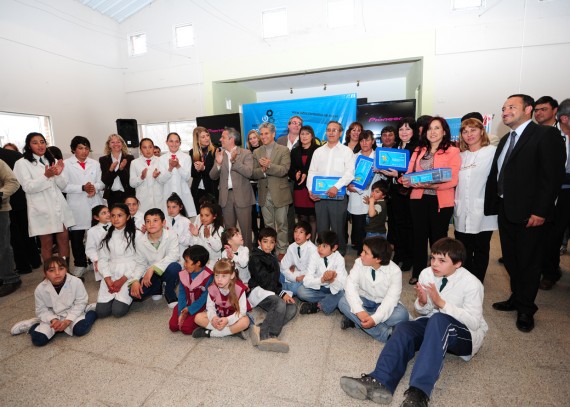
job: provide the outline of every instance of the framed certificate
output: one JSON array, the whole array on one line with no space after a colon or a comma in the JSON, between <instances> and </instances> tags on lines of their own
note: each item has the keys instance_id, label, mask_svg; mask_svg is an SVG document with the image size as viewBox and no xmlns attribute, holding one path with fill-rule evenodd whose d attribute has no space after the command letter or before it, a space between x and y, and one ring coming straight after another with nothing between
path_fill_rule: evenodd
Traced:
<instances>
[{"instance_id":1,"label":"framed certificate","mask_svg":"<svg viewBox=\"0 0 570 407\"><path fill-rule=\"evenodd\" d=\"M441 183L445 182L450 181L452 177L452 173L451 168L438 168L434 169L402 175L405 179L409 179L411 184L424 183Z\"/></svg>"},{"instance_id":2,"label":"framed certificate","mask_svg":"<svg viewBox=\"0 0 570 407\"><path fill-rule=\"evenodd\" d=\"M355 166L355 175L354 179L351 183L356 187L362 190L367 189L374 175L373 171L374 163L374 159L362 155L358 155L356 159Z\"/></svg>"},{"instance_id":3,"label":"framed certificate","mask_svg":"<svg viewBox=\"0 0 570 407\"><path fill-rule=\"evenodd\" d=\"M404 172L408 170L408 165L410 157L410 154L408 150L404 149L386 148L380 147L376 149L375 162L374 164L376 169L391 169L399 171Z\"/></svg>"},{"instance_id":4,"label":"framed certificate","mask_svg":"<svg viewBox=\"0 0 570 407\"><path fill-rule=\"evenodd\" d=\"M314 176L312 184L311 189L312 194L322 199L343 200L346 194L346 188L344 185L340 190L339 188L337 195L333 198L331 198L325 193L339 181L340 177L324 176Z\"/></svg>"}]
</instances>

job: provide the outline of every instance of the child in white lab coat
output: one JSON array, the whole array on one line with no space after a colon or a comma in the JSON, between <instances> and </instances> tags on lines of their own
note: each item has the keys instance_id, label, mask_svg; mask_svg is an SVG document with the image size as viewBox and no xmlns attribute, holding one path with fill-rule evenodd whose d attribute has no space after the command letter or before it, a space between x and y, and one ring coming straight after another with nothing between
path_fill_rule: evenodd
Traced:
<instances>
[{"instance_id":1,"label":"child in white lab coat","mask_svg":"<svg viewBox=\"0 0 570 407\"><path fill-rule=\"evenodd\" d=\"M87 232L85 247L85 252L88 258L92 263L96 281L101 281L101 276L98 271L98 250L101 242L107 233L107 231L110 226L111 215L108 207L104 205L98 205L92 209L92 220L91 224L92 226Z\"/></svg>"},{"instance_id":2,"label":"child in white lab coat","mask_svg":"<svg viewBox=\"0 0 570 407\"><path fill-rule=\"evenodd\" d=\"M131 162L129 183L131 187L135 188L136 192L136 196L140 202L140 210L143 214L149 209L157 207L161 208L163 204L162 200L163 196L163 184L159 182L158 178L161 173L159 169L159 157L154 155L154 145L152 140L148 138L143 138L140 142L140 149L141 155Z\"/></svg>"},{"instance_id":3,"label":"child in white lab coat","mask_svg":"<svg viewBox=\"0 0 570 407\"><path fill-rule=\"evenodd\" d=\"M67 262L63 257L53 256L44 262L44 270L45 278L37 287L34 293L36 318L17 323L11 330L11 334L29 333L35 346L45 346L57 333L64 332L71 336L82 336L88 334L98 315L88 305L88 295L81 280L67 272Z\"/></svg>"},{"instance_id":4,"label":"child in white lab coat","mask_svg":"<svg viewBox=\"0 0 570 407\"><path fill-rule=\"evenodd\" d=\"M173 192L167 201L167 207L168 215L166 218L166 223L165 227L170 230L172 230L177 233L178 238L180 257L181 265L184 260L182 256L186 248L192 245L193 239L189 231L190 221L186 216L186 211L179 195Z\"/></svg>"}]
</instances>

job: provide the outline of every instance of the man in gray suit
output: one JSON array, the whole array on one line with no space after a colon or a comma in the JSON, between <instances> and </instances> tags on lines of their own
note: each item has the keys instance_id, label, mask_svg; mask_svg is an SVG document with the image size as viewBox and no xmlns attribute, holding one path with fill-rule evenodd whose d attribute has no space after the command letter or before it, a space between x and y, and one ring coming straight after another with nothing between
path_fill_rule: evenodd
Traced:
<instances>
[{"instance_id":1,"label":"man in gray suit","mask_svg":"<svg viewBox=\"0 0 570 407\"><path fill-rule=\"evenodd\" d=\"M259 203L266 226L274 228L277 232L277 251L280 258L286 253L288 245L287 233L288 229L287 215L288 207L292 202L292 196L287 177L290 165L290 153L288 147L275 143L275 126L270 123L263 123L259 128L261 140L263 145L254 151L254 161L253 178L258 180Z\"/></svg>"},{"instance_id":2,"label":"man in gray suit","mask_svg":"<svg viewBox=\"0 0 570 407\"><path fill-rule=\"evenodd\" d=\"M223 210L224 221L225 227L235 227L238 222L246 246L252 250L252 225L251 208L256 202L249 180L252 176L253 166L253 156L249 150L239 147L240 141L240 134L234 128L228 127L222 133L220 142L222 147L217 150L215 156L215 163L209 174L212 180L219 180L219 203Z\"/></svg>"}]
</instances>

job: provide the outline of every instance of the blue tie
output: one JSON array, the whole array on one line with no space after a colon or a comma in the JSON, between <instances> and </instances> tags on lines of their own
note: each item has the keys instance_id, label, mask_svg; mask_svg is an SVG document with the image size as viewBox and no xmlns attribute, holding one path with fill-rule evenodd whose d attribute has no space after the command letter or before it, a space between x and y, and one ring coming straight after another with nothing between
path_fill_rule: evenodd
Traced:
<instances>
[{"instance_id":1,"label":"blue tie","mask_svg":"<svg viewBox=\"0 0 570 407\"><path fill-rule=\"evenodd\" d=\"M301 258L301 251L300 246L297 247L298 257Z\"/></svg>"},{"instance_id":2,"label":"blue tie","mask_svg":"<svg viewBox=\"0 0 570 407\"><path fill-rule=\"evenodd\" d=\"M375 280L375 275L376 273L374 268L371 268L372 278L374 282Z\"/></svg>"},{"instance_id":3,"label":"blue tie","mask_svg":"<svg viewBox=\"0 0 570 407\"><path fill-rule=\"evenodd\" d=\"M444 288L446 285L448 281L449 280L445 277L443 277L441 283L439 290L441 292Z\"/></svg>"},{"instance_id":4,"label":"blue tie","mask_svg":"<svg viewBox=\"0 0 570 407\"><path fill-rule=\"evenodd\" d=\"M328 267L328 261L326 257L324 257L325 268L326 267Z\"/></svg>"}]
</instances>

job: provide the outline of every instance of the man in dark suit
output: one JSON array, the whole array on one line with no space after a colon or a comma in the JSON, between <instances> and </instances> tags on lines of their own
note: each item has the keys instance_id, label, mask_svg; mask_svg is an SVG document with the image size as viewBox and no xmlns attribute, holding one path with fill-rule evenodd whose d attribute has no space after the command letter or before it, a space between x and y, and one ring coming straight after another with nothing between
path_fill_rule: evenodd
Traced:
<instances>
[{"instance_id":1,"label":"man in dark suit","mask_svg":"<svg viewBox=\"0 0 570 407\"><path fill-rule=\"evenodd\" d=\"M252 250L252 217L251 206L256 203L255 197L249 181L253 170L253 156L249 150L239 147L240 141L240 134L233 128L225 128L220 139L222 148L217 150L215 156L215 162L209 174L212 180L219 180L219 203L223 210L224 221L225 227L235 227L238 222L246 246Z\"/></svg>"},{"instance_id":2,"label":"man in dark suit","mask_svg":"<svg viewBox=\"0 0 570 407\"><path fill-rule=\"evenodd\" d=\"M502 120L512 131L502 138L497 149L486 185L485 204L485 215L498 215L499 231L504 263L510 278L511 294L508 300L494 303L493 308L500 311L517 311L516 327L523 332L530 332L534 327L534 314L538 309L534 302L537 294L540 280L542 242L552 219L555 202L561 186L565 171L565 151L562 139L558 130L552 127L538 125L531 121L535 101L530 96L517 94L509 97L502 107Z\"/></svg>"},{"instance_id":3,"label":"man in dark suit","mask_svg":"<svg viewBox=\"0 0 570 407\"><path fill-rule=\"evenodd\" d=\"M271 123L264 123L259 128L261 141L264 144L254 151L254 166L252 178L258 180L259 203L264 220L266 226L273 227L277 232L277 240L276 247L280 260L288 249L288 224L287 215L289 205L293 202L288 180L288 173L290 166L290 153L288 147L275 143L275 126Z\"/></svg>"},{"instance_id":4,"label":"man in dark suit","mask_svg":"<svg viewBox=\"0 0 570 407\"><path fill-rule=\"evenodd\" d=\"M12 208L10 212L10 228L11 244L13 249L16 271L20 274L24 274L31 273L33 269L40 267L42 263L38 248L34 239L29 237L28 226L27 203L25 194L21 187L10 197L10 203ZM22 158L22 154L18 152L3 148L0 148L0 158L7 163L9 167L13 170L16 161Z\"/></svg>"}]
</instances>

